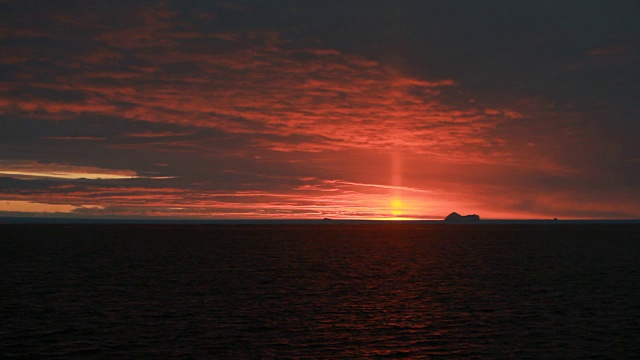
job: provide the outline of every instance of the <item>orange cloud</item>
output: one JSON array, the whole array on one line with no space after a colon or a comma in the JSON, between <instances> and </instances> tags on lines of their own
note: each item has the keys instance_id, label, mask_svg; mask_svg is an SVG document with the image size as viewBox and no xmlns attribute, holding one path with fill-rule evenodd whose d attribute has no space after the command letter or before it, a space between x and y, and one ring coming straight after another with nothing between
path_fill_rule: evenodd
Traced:
<instances>
[{"instance_id":1,"label":"orange cloud","mask_svg":"<svg viewBox=\"0 0 640 360\"><path fill-rule=\"evenodd\" d=\"M50 204L19 200L0 200L0 211L6 211L22 213L69 213L78 208L77 207L69 205Z\"/></svg>"},{"instance_id":2,"label":"orange cloud","mask_svg":"<svg viewBox=\"0 0 640 360\"><path fill-rule=\"evenodd\" d=\"M469 160L484 156L474 149L490 146L484 139L488 131L501 122L514 120L520 115L511 109L486 109L470 106L463 108L447 105L441 94L458 86L451 78L433 80L412 78L379 63L356 55L344 54L333 49L293 48L285 45L289 42L276 32L250 30L242 33L198 33L177 19L177 14L163 5L154 10L134 11L121 28L96 28L96 46L92 52L80 55L59 66L58 75L46 81L27 82L33 89L82 92L83 99L67 101L31 96L9 96L9 104L0 109L4 115L27 113L40 117L71 118L85 113L137 120L219 129L229 133L288 136L295 135L316 137L313 143L282 142L257 137L254 144L271 150L309 152L354 148L378 149L399 147L410 151L428 154L439 154L464 147ZM112 66L126 56L145 64ZM239 43L229 48L209 41L213 37ZM175 67L184 68L176 73Z\"/></svg>"}]
</instances>

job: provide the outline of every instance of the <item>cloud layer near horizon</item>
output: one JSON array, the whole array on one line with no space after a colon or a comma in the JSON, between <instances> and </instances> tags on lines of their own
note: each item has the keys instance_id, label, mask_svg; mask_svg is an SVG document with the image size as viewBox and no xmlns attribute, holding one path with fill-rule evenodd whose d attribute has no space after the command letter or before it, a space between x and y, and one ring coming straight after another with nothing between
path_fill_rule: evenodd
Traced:
<instances>
[{"instance_id":1,"label":"cloud layer near horizon","mask_svg":"<svg viewBox=\"0 0 640 360\"><path fill-rule=\"evenodd\" d=\"M344 43L310 36L292 23L305 9L281 9L288 18L281 25L256 23L258 5L223 3L186 9L173 3L122 5L93 3L89 6L62 3L44 12L35 2L5 2L13 17L5 22L5 57L1 60L8 74L0 83L0 114L3 118L0 200L11 201L1 211L19 211L15 201L74 206L70 214L85 216L250 217L350 217L383 218L393 216L392 200L403 198L402 217L439 217L452 210L475 212L495 217L638 217L638 188L632 180L638 173L638 151L621 133L631 134L637 129L623 120L615 120L628 131L601 131L603 123L575 102L562 104L545 92L534 96L517 96L488 85L487 90L496 95L490 100L459 72L437 74L374 55L372 51L349 50ZM618 66L636 52L634 46L594 47L581 53L582 68L597 60ZM495 69L496 83L502 82L500 68ZM238 20L243 26L230 24L230 18Z\"/></svg>"}]
</instances>

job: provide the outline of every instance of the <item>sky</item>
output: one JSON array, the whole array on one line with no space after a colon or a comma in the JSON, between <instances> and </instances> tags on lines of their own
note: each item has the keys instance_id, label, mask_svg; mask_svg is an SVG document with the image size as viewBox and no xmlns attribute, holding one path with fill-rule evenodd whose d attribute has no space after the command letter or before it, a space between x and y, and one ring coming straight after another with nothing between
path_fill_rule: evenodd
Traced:
<instances>
[{"instance_id":1,"label":"sky","mask_svg":"<svg viewBox=\"0 0 640 360\"><path fill-rule=\"evenodd\" d=\"M442 219L452 211L496 219L640 219L640 2L635 0L435 1L329 1L187 0L165 1L67 1L0 0L0 216L111 218L234 219Z\"/></svg>"}]
</instances>

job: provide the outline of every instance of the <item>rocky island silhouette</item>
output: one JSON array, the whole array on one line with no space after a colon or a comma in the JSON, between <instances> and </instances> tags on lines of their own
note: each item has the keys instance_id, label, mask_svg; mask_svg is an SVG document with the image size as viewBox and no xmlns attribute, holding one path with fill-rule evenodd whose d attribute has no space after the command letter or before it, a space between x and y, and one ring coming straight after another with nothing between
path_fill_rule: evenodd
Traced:
<instances>
[{"instance_id":1,"label":"rocky island silhouette","mask_svg":"<svg viewBox=\"0 0 640 360\"><path fill-rule=\"evenodd\" d=\"M444 220L444 222L451 223L467 223L476 222L480 220L480 219L479 215L475 214L467 215L461 215L456 212L453 212L447 216Z\"/></svg>"}]
</instances>

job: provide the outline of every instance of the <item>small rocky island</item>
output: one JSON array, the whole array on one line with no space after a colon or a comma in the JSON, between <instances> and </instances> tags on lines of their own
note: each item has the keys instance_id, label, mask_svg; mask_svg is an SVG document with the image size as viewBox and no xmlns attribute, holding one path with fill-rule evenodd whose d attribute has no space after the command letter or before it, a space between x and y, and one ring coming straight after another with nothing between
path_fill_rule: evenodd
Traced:
<instances>
[{"instance_id":1,"label":"small rocky island","mask_svg":"<svg viewBox=\"0 0 640 360\"><path fill-rule=\"evenodd\" d=\"M480 219L479 215L474 214L468 215L461 215L456 212L453 212L447 216L444 220L444 222L449 223L467 223L476 222L480 220Z\"/></svg>"}]
</instances>

